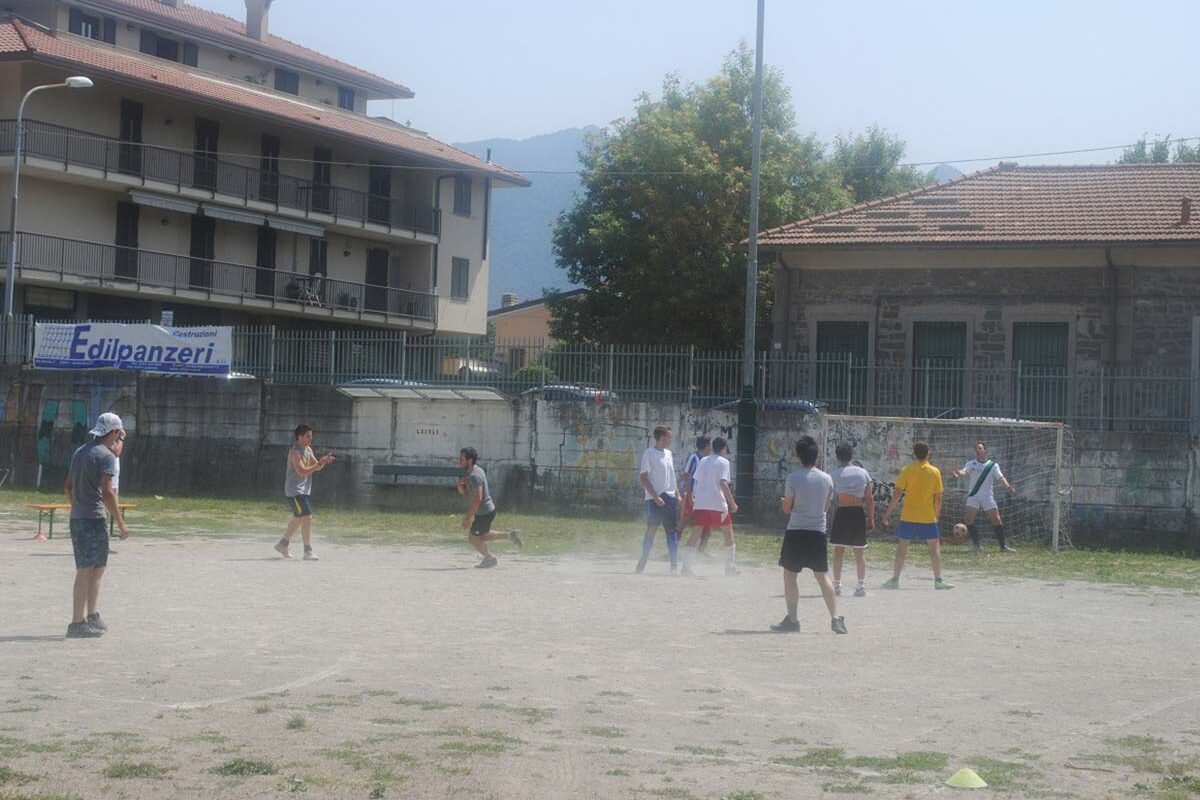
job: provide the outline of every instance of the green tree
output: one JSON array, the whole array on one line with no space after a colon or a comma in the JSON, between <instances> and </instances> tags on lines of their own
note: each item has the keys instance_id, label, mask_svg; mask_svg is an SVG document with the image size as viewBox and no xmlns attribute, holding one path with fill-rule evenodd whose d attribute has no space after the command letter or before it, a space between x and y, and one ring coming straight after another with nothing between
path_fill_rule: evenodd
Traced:
<instances>
[{"instance_id":1,"label":"green tree","mask_svg":"<svg viewBox=\"0 0 1200 800\"><path fill-rule=\"evenodd\" d=\"M905 143L898 137L877 126L872 126L863 134L839 135L834 141L832 161L844 184L851 193L856 204L912 190L931 183L930 174L900 164L906 149Z\"/></svg>"},{"instance_id":2,"label":"green tree","mask_svg":"<svg viewBox=\"0 0 1200 800\"><path fill-rule=\"evenodd\" d=\"M685 85L675 76L665 78L660 99L639 96L632 117L616 121L609 132L594 138L582 155L582 188L574 204L558 218L553 237L559 266L589 292L565 301L550 300L553 336L568 342L691 344L703 349L740 348L744 291L750 176L754 53L743 44L727 58L719 74L701 85ZM777 70L770 69L764 79L760 227L764 229L847 205L852 198L815 137L798 135L788 89ZM772 265L764 259L760 263L759 320L764 324L770 319Z\"/></svg>"},{"instance_id":3,"label":"green tree","mask_svg":"<svg viewBox=\"0 0 1200 800\"><path fill-rule=\"evenodd\" d=\"M1144 137L1134 144L1124 149L1117 162L1124 164L1169 163L1193 163L1200 162L1200 140L1189 143L1185 141L1175 142L1172 150L1171 136L1168 135L1151 143Z\"/></svg>"}]
</instances>

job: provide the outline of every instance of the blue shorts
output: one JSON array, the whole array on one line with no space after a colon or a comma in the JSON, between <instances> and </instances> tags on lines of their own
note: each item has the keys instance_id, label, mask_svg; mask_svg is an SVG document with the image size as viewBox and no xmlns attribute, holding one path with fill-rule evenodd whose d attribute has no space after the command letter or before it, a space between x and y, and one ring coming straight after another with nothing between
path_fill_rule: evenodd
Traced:
<instances>
[{"instance_id":1,"label":"blue shorts","mask_svg":"<svg viewBox=\"0 0 1200 800\"><path fill-rule=\"evenodd\" d=\"M667 533L676 533L678 529L678 505L676 496L664 493L659 496L665 503L661 508L652 500L645 500L646 514L646 522L647 528L656 529L660 524Z\"/></svg>"},{"instance_id":2,"label":"blue shorts","mask_svg":"<svg viewBox=\"0 0 1200 800\"><path fill-rule=\"evenodd\" d=\"M106 520L101 518L70 518L70 528L76 569L106 567L109 553L109 534Z\"/></svg>"},{"instance_id":3,"label":"blue shorts","mask_svg":"<svg viewBox=\"0 0 1200 800\"><path fill-rule=\"evenodd\" d=\"M311 500L309 495L299 495L285 498L289 508L295 518L301 518L311 516L312 514Z\"/></svg>"},{"instance_id":4,"label":"blue shorts","mask_svg":"<svg viewBox=\"0 0 1200 800\"><path fill-rule=\"evenodd\" d=\"M900 539L909 540L916 540L925 541L940 538L940 526L936 523L918 523L905 521L901 521L895 535Z\"/></svg>"}]
</instances>

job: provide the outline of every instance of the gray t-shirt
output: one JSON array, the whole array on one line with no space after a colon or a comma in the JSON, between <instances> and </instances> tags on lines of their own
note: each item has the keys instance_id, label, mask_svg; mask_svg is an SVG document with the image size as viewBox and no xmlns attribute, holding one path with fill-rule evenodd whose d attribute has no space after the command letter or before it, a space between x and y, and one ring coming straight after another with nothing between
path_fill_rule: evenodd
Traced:
<instances>
[{"instance_id":1,"label":"gray t-shirt","mask_svg":"<svg viewBox=\"0 0 1200 800\"><path fill-rule=\"evenodd\" d=\"M284 492L286 497L306 496L311 494L312 478L312 472L302 478L295 470L289 453L286 467ZM311 462L314 458L312 447L304 447L294 443L290 451L298 453L302 462Z\"/></svg>"},{"instance_id":2,"label":"gray t-shirt","mask_svg":"<svg viewBox=\"0 0 1200 800\"><path fill-rule=\"evenodd\" d=\"M787 524L788 530L826 531L826 506L834 492L832 479L828 474L814 467L810 468L802 468L788 475L784 496L793 499L792 511Z\"/></svg>"},{"instance_id":3,"label":"gray t-shirt","mask_svg":"<svg viewBox=\"0 0 1200 800\"><path fill-rule=\"evenodd\" d=\"M74 519L104 519L106 515L101 494L101 477L106 474L112 476L117 473L116 458L110 450L99 441L94 440L78 448L72 456L70 471L70 476L72 487L70 517Z\"/></svg>"},{"instance_id":4,"label":"gray t-shirt","mask_svg":"<svg viewBox=\"0 0 1200 800\"><path fill-rule=\"evenodd\" d=\"M852 464L848 465L841 465L832 470L830 474L836 492L840 494L849 494L859 498L863 497L867 487L871 482L871 478L868 472L864 468Z\"/></svg>"},{"instance_id":5,"label":"gray t-shirt","mask_svg":"<svg viewBox=\"0 0 1200 800\"><path fill-rule=\"evenodd\" d=\"M469 489L469 497L473 498L476 489L482 486L482 500L476 514L490 514L495 512L495 506L490 494L486 473L478 465L474 465L466 477Z\"/></svg>"}]
</instances>

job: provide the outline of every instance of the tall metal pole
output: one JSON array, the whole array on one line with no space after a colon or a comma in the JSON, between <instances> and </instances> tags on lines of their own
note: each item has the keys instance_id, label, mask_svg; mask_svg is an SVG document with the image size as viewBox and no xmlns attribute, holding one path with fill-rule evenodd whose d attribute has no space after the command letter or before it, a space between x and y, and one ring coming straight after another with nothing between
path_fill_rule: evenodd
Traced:
<instances>
[{"instance_id":1,"label":"tall metal pole","mask_svg":"<svg viewBox=\"0 0 1200 800\"><path fill-rule=\"evenodd\" d=\"M742 383L742 390L739 406L737 442L737 477L736 486L738 503L744 513L752 513L752 503L754 496L754 462L757 439L757 406L755 398L755 358L756 306L758 278L757 238L759 226L759 199L762 111L763 55L765 0L758 0L755 58L755 78L753 96L751 183L749 218L748 258L746 275Z\"/></svg>"},{"instance_id":2,"label":"tall metal pole","mask_svg":"<svg viewBox=\"0 0 1200 800\"><path fill-rule=\"evenodd\" d=\"M6 271L4 307L4 320L11 320L13 316L14 285L16 250L16 231L19 195L19 178L22 149L23 113L26 103L33 94L39 91L58 88L86 88L91 86L91 82L77 77L66 82L36 86L26 92L19 103L15 124L14 145L14 159L10 213L9 236Z\"/></svg>"}]
</instances>

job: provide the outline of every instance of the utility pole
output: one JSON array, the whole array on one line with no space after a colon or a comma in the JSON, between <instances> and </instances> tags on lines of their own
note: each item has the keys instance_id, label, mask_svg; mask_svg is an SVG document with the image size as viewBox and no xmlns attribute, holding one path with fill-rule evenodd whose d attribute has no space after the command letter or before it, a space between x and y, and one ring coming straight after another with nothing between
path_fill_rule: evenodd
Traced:
<instances>
[{"instance_id":1,"label":"utility pole","mask_svg":"<svg viewBox=\"0 0 1200 800\"><path fill-rule=\"evenodd\" d=\"M757 238L759 225L759 200L762 112L763 54L765 0L758 0L755 58L755 78L753 95L751 187L750 198L748 250L745 297L742 389L738 412L736 498L743 513L752 513L754 490L754 466L757 435L757 406L755 394L755 345L758 272Z\"/></svg>"}]
</instances>

